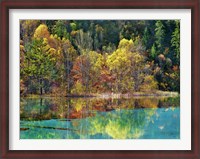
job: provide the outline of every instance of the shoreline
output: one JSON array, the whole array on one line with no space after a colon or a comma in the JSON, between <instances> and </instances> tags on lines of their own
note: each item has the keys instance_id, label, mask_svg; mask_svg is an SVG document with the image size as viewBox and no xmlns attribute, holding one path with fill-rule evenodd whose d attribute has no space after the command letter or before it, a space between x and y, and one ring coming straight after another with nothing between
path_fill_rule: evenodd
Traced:
<instances>
[{"instance_id":1,"label":"shoreline","mask_svg":"<svg viewBox=\"0 0 200 159\"><path fill-rule=\"evenodd\" d=\"M75 98L134 98L145 97L149 98L154 97L175 97L181 95L177 92L161 91L157 91L153 92L143 92L125 93L126 94L118 93L110 93L92 94L88 94L82 95L84 94L76 95L78 94L61 95L46 94L42 95L34 94L29 94L25 96L21 96L20 94L20 97L25 98L31 98L48 97L56 97Z\"/></svg>"}]
</instances>

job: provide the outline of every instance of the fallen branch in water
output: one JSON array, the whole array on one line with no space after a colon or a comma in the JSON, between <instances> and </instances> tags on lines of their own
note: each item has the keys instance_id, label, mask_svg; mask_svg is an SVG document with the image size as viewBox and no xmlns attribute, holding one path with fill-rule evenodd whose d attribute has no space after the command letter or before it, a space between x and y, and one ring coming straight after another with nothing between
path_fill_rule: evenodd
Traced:
<instances>
[{"instance_id":1,"label":"fallen branch in water","mask_svg":"<svg viewBox=\"0 0 200 159\"><path fill-rule=\"evenodd\" d=\"M50 127L44 126L40 126L30 125L32 126L28 125L24 125L28 127L41 128L50 129L63 130L75 131L79 131L77 130L76 130L68 128L60 128ZM24 130L26 129L26 130L30 128L20 128L21 131L21 129Z\"/></svg>"}]
</instances>

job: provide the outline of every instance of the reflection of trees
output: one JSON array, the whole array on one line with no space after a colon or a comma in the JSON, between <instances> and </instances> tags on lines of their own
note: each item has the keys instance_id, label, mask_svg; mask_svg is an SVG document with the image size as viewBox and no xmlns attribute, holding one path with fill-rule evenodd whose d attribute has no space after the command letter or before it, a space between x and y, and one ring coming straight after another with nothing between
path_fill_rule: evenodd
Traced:
<instances>
[{"instance_id":1,"label":"reflection of trees","mask_svg":"<svg viewBox=\"0 0 200 159\"><path fill-rule=\"evenodd\" d=\"M43 101L45 100L41 98L39 99L30 99L32 98L25 100L21 100L20 107L20 115L21 119L25 118L27 120L32 120L30 119L34 118L39 120L44 118L46 119L50 119L51 117L52 116L47 113L48 111L48 103L45 102L47 101Z\"/></svg>"},{"instance_id":2,"label":"reflection of trees","mask_svg":"<svg viewBox=\"0 0 200 159\"><path fill-rule=\"evenodd\" d=\"M132 111L123 110L122 112L120 111L115 114L117 116L113 118L114 119L109 121L107 126L106 127L106 133L107 133L114 138L124 139L129 138L133 138L138 137L143 134L143 129L142 129L144 126L146 121L145 120L145 111L137 111L132 110ZM120 119L119 117L120 115Z\"/></svg>"},{"instance_id":3,"label":"reflection of trees","mask_svg":"<svg viewBox=\"0 0 200 159\"><path fill-rule=\"evenodd\" d=\"M145 98L133 99L135 98L127 99L113 99L85 98L74 98L70 99L62 98L45 98L37 99L39 98L34 99L28 98L23 98L21 99L20 108L20 115L21 119L32 120L42 120L55 118L60 119L78 119L90 117L94 116L96 113L94 112L107 112L120 109L146 108L151 108L175 106L179 106L179 98Z\"/></svg>"},{"instance_id":4,"label":"reflection of trees","mask_svg":"<svg viewBox=\"0 0 200 159\"><path fill-rule=\"evenodd\" d=\"M141 99L137 99L136 102L137 102L136 107L143 108L157 108L158 107L159 99L155 98L139 98Z\"/></svg>"},{"instance_id":5,"label":"reflection of trees","mask_svg":"<svg viewBox=\"0 0 200 159\"><path fill-rule=\"evenodd\" d=\"M180 97L174 97L176 98L170 97L168 98L163 98L159 100L158 108L159 107L175 107L180 106Z\"/></svg>"},{"instance_id":6,"label":"reflection of trees","mask_svg":"<svg viewBox=\"0 0 200 159\"><path fill-rule=\"evenodd\" d=\"M136 110L132 109L133 110L128 110L122 109L124 110L118 110L110 112L97 114L96 116L92 118L88 118L87 122L79 122L75 121L77 127L85 126L86 124L89 125L87 131L83 132L76 132L80 135L78 136L83 136L87 134L89 136L97 135L99 134L116 139L117 139L140 138L144 133L144 126L149 123L156 110L157 109L140 109Z\"/></svg>"},{"instance_id":7,"label":"reflection of trees","mask_svg":"<svg viewBox=\"0 0 200 159\"><path fill-rule=\"evenodd\" d=\"M38 127L67 128L77 130L72 132L66 131L66 138L96 138L96 136L102 136L98 138L113 138L117 139L136 138L140 138L145 132L145 128L151 123L153 125L155 118L158 114L156 111L158 107L179 106L179 98L165 98L157 99L151 98L129 99L113 99L79 98L67 99L59 98L27 99L21 99L20 111L20 115L21 119L29 120L31 121L24 121L21 123L31 127L35 122L36 128L30 128L35 131L36 131ZM65 124L63 125L58 122L53 123L49 122L50 124L46 126L46 122L41 122L37 120L45 120L47 119L62 119L59 121L64 121ZM52 130L48 137L51 138L55 132ZM36 137L40 139L40 136ZM27 125L29 123L31 125ZM57 138L59 138L56 134Z\"/></svg>"}]
</instances>

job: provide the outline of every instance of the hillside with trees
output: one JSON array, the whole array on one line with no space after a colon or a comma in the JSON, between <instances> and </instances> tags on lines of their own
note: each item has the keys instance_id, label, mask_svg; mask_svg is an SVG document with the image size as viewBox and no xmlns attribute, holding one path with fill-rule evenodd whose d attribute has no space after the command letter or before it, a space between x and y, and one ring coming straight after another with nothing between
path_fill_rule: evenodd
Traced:
<instances>
[{"instance_id":1,"label":"hillside with trees","mask_svg":"<svg viewBox=\"0 0 200 159\"><path fill-rule=\"evenodd\" d=\"M20 20L20 92L21 96L34 95L70 96L90 95L108 93L114 93L131 94L135 92L154 92L159 91L180 92L180 20Z\"/></svg>"}]
</instances>

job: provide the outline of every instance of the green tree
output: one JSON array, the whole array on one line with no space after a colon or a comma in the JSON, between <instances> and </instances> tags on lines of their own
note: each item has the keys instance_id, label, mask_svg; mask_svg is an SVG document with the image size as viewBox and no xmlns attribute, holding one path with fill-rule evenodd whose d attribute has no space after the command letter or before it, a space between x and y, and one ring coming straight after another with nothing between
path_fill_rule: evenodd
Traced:
<instances>
[{"instance_id":1,"label":"green tree","mask_svg":"<svg viewBox=\"0 0 200 159\"><path fill-rule=\"evenodd\" d=\"M144 31L144 34L142 39L143 45L147 48L145 49L149 49L150 45L150 43L151 39L150 41L151 36L150 31L147 26Z\"/></svg>"},{"instance_id":2,"label":"green tree","mask_svg":"<svg viewBox=\"0 0 200 159\"><path fill-rule=\"evenodd\" d=\"M52 29L53 33L53 34L57 34L58 37L63 38L69 38L69 34L68 34L66 25L67 21L61 20L60 20L56 21L56 22Z\"/></svg>"},{"instance_id":3,"label":"green tree","mask_svg":"<svg viewBox=\"0 0 200 159\"><path fill-rule=\"evenodd\" d=\"M101 26L97 25L95 27L94 44L94 50L99 51L103 50L102 49L103 41L103 28Z\"/></svg>"},{"instance_id":4,"label":"green tree","mask_svg":"<svg viewBox=\"0 0 200 159\"><path fill-rule=\"evenodd\" d=\"M153 44L153 45L150 52L150 58L151 60L155 60L155 59L157 56L155 44Z\"/></svg>"},{"instance_id":5,"label":"green tree","mask_svg":"<svg viewBox=\"0 0 200 159\"><path fill-rule=\"evenodd\" d=\"M83 53L88 52L92 50L93 50L93 41L91 32L84 32L83 30L79 30L77 34L76 33L75 43L77 47L80 54L85 54Z\"/></svg>"},{"instance_id":6,"label":"green tree","mask_svg":"<svg viewBox=\"0 0 200 159\"><path fill-rule=\"evenodd\" d=\"M156 41L155 41L157 48L160 54L161 53L164 51L164 43L166 34L165 31L165 27L162 21L160 20L158 20L155 25L156 25L155 31L155 35Z\"/></svg>"},{"instance_id":7,"label":"green tree","mask_svg":"<svg viewBox=\"0 0 200 159\"><path fill-rule=\"evenodd\" d=\"M179 65L180 61L180 21L178 20L176 20L176 26L174 32L172 33L171 44L174 49L174 56L176 61L174 62Z\"/></svg>"},{"instance_id":8,"label":"green tree","mask_svg":"<svg viewBox=\"0 0 200 159\"><path fill-rule=\"evenodd\" d=\"M26 65L21 71L22 76L24 74L28 75L30 82L31 88L32 86L36 89L39 89L40 94L42 95L44 91L45 84L45 80L50 81L51 79L51 71L54 66L55 62L54 53L55 53L55 49L50 48L47 42L47 39L34 39L27 47L27 52L25 57L24 62ZM30 90L31 92L33 91L31 90Z\"/></svg>"}]
</instances>

